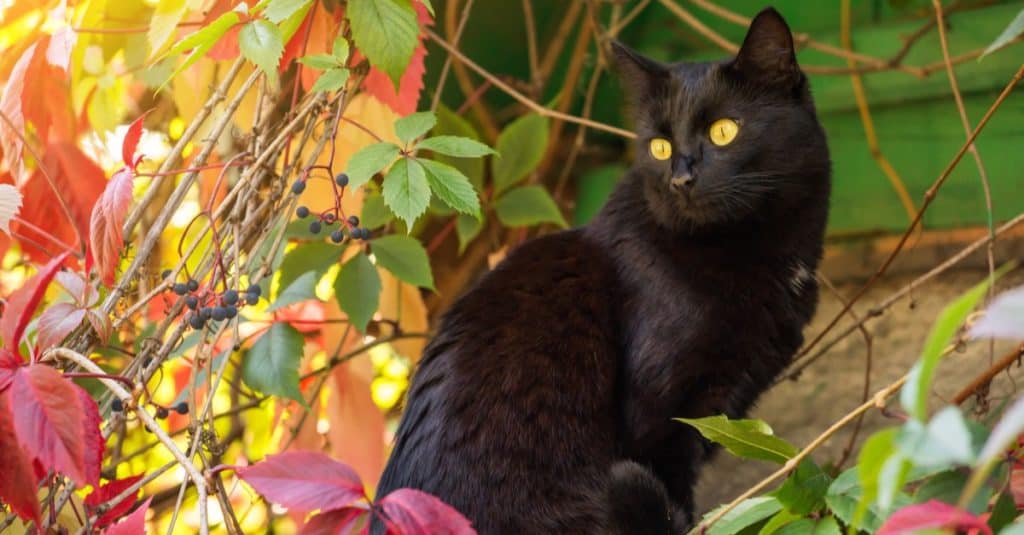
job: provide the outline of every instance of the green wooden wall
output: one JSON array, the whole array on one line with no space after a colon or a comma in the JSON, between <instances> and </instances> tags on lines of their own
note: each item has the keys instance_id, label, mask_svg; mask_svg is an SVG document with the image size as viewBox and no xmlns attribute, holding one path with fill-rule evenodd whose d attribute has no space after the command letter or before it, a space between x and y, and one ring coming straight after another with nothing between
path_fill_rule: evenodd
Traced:
<instances>
[{"instance_id":1,"label":"green wooden wall","mask_svg":"<svg viewBox=\"0 0 1024 535\"><path fill-rule=\"evenodd\" d=\"M867 74L863 77L881 148L902 178L916 204L965 140L944 68L923 79L898 71ZM830 232L835 235L904 230L909 219L893 189L870 154L848 76L812 75L813 93L829 137L834 163L834 189ZM1021 213L1024 201L1024 92L1009 97L977 142L991 182L996 221ZM478 0L463 41L464 52L490 70L523 79L529 78L521 3L509 0ZM932 16L930 0L852 0L853 38L855 50L878 57L889 58L903 45L903 39ZM619 37L625 42L651 56L666 61L720 59L722 54L655 1ZM973 159L968 155L952 175L924 219L928 229L986 225L987 219L982 187ZM972 124L976 124L1024 59L1024 45L1016 44L979 61L973 59L955 68ZM993 40L1024 7L1024 0L960 1L966 8L949 16L948 38L953 56L985 46ZM832 44L839 44L839 0L731 0L718 2L749 17L767 5L774 5L787 19L794 30ZM624 124L622 100L614 80L606 79L598 92L595 119L614 124ZM582 215L593 210L614 174L600 167L579 179ZM534 0L539 35L552 35L567 6L567 1ZM903 61L910 65L927 65L942 60L937 33L933 31L919 41ZM742 40L745 29L708 14L685 0L676 0L716 31L737 43ZM800 63L844 67L844 60L806 48L798 53ZM437 73L445 54L434 48L428 58L428 73ZM462 97L450 82L444 96L448 104L458 106ZM492 90L486 97L496 108L512 103L508 98ZM590 142L621 146L620 140L594 133ZM435 0L440 15L446 2ZM624 5L627 10L638 2L632 0ZM555 86L544 98L554 98Z\"/></svg>"}]
</instances>

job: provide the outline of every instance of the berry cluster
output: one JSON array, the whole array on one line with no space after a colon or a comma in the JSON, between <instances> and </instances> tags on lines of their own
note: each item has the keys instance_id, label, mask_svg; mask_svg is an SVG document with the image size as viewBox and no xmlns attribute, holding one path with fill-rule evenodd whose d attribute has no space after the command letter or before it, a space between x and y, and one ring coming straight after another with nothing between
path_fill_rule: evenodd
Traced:
<instances>
[{"instance_id":1,"label":"berry cluster","mask_svg":"<svg viewBox=\"0 0 1024 535\"><path fill-rule=\"evenodd\" d=\"M340 221L341 227L332 231L330 235L331 242L342 243L346 236L346 230L349 237L354 240L367 240L371 238L371 233L369 229L359 227L359 218L353 215L344 220L340 220L338 215L333 210L317 215L315 220L311 221L309 225L310 233L316 235L323 231L325 226L329 227ZM302 220L308 217L312 214L307 206L301 205L296 208L295 215ZM335 178L335 183L342 188L346 187L349 183L349 177L344 173L340 173ZM293 184L291 190L297 196L305 190L305 181L300 179Z\"/></svg>"},{"instance_id":2,"label":"berry cluster","mask_svg":"<svg viewBox=\"0 0 1024 535\"><path fill-rule=\"evenodd\" d=\"M161 419L168 418L170 410L179 413L177 414L186 415L189 411L189 407L187 403L183 401L171 407L165 407L153 404L156 408L155 413L156 418ZM122 399L114 398L111 403L111 410L114 412L122 412L125 408Z\"/></svg>"},{"instance_id":3,"label":"berry cluster","mask_svg":"<svg viewBox=\"0 0 1024 535\"><path fill-rule=\"evenodd\" d=\"M199 287L199 282L191 278L183 283L174 283L171 288L174 293L182 298L185 305L191 312L187 314L186 320L191 327L197 330L202 329L208 321L216 321L229 320L237 317L239 306L254 305L260 300L261 289L256 283L249 286L242 296L238 290L230 289L220 294L212 293L198 293ZM163 278L167 278L172 274L171 270L164 270Z\"/></svg>"}]
</instances>

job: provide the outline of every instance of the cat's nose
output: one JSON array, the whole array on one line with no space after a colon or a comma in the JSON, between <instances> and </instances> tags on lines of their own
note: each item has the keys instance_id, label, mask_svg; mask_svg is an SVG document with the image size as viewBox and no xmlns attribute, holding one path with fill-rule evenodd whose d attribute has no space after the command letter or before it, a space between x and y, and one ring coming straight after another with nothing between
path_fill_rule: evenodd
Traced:
<instances>
[{"instance_id":1,"label":"cat's nose","mask_svg":"<svg viewBox=\"0 0 1024 535\"><path fill-rule=\"evenodd\" d=\"M689 172L682 175L673 176L670 181L671 186L676 190L688 190L693 186L694 178Z\"/></svg>"},{"instance_id":2,"label":"cat's nose","mask_svg":"<svg viewBox=\"0 0 1024 535\"><path fill-rule=\"evenodd\" d=\"M669 184L676 190L683 190L691 188L695 183L694 170L695 158L688 155L681 155L673 162L672 177Z\"/></svg>"}]
</instances>

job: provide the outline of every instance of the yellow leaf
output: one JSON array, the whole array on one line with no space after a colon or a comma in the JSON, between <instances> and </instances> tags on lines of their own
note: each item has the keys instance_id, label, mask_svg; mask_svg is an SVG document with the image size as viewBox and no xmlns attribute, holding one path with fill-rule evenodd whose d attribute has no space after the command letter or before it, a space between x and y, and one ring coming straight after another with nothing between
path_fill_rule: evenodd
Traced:
<instances>
[{"instance_id":1,"label":"yellow leaf","mask_svg":"<svg viewBox=\"0 0 1024 535\"><path fill-rule=\"evenodd\" d=\"M177 24L181 21L186 11L186 0L160 0L150 22L148 35L149 51L150 59L165 46L175 32Z\"/></svg>"}]
</instances>

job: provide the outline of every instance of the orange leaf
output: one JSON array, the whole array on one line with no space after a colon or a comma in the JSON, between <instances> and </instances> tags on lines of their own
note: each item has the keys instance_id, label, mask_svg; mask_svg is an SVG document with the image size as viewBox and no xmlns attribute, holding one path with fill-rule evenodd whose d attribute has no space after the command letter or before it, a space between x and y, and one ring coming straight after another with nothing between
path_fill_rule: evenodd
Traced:
<instances>
[{"instance_id":1,"label":"orange leaf","mask_svg":"<svg viewBox=\"0 0 1024 535\"><path fill-rule=\"evenodd\" d=\"M130 168L126 167L116 172L111 178L98 202L93 207L90 224L90 249L100 274L101 279L108 287L113 285L115 272L120 258L120 252L124 245L122 232L125 216L132 200L132 183L135 175ZM126 146L125 154L128 155Z\"/></svg>"},{"instance_id":2,"label":"orange leaf","mask_svg":"<svg viewBox=\"0 0 1024 535\"><path fill-rule=\"evenodd\" d=\"M25 129L25 119L23 114L21 97L25 81L25 77L36 48L36 44L32 44L22 55L15 64L7 80L0 98L0 111L7 120L0 119L0 148L3 152L5 164L13 177L16 185L21 186L24 182L24 166L22 158L23 145L22 141Z\"/></svg>"},{"instance_id":3,"label":"orange leaf","mask_svg":"<svg viewBox=\"0 0 1024 535\"><path fill-rule=\"evenodd\" d=\"M34 490L38 484L31 466L31 462L17 441L13 424L13 416L10 410L6 395L0 395L0 449L3 453L0 457L0 486L0 498L20 517L27 520L40 521L40 510Z\"/></svg>"},{"instance_id":4,"label":"orange leaf","mask_svg":"<svg viewBox=\"0 0 1024 535\"><path fill-rule=\"evenodd\" d=\"M423 43L425 35L423 31L426 27L432 25L433 21L426 9L420 1L415 4L421 29L419 45L414 51L409 64L399 82L399 91L395 91L394 85L388 75L372 66L363 83L363 89L401 115L408 115L416 110L418 102L423 86L423 78L425 71L424 58L426 54L426 49Z\"/></svg>"}]
</instances>

